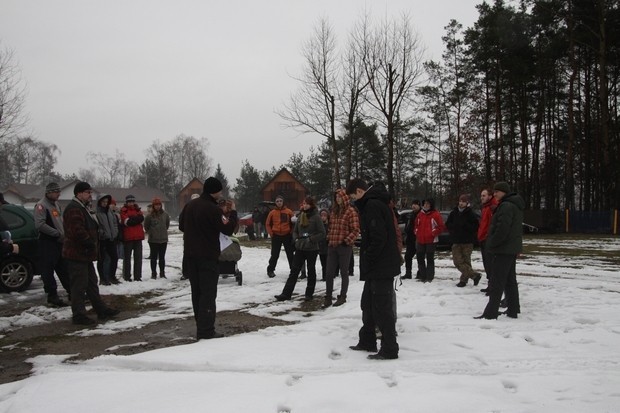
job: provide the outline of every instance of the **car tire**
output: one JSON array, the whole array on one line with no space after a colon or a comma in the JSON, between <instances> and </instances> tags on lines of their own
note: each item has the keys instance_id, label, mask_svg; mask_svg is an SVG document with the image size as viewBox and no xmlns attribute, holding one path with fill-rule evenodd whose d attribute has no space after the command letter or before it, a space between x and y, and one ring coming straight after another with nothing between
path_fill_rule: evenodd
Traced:
<instances>
[{"instance_id":1,"label":"car tire","mask_svg":"<svg viewBox=\"0 0 620 413\"><path fill-rule=\"evenodd\" d=\"M33 279L33 272L32 265L26 260L17 256L9 256L2 260L0 267L0 289L6 292L19 292L23 291L29 287Z\"/></svg>"}]
</instances>

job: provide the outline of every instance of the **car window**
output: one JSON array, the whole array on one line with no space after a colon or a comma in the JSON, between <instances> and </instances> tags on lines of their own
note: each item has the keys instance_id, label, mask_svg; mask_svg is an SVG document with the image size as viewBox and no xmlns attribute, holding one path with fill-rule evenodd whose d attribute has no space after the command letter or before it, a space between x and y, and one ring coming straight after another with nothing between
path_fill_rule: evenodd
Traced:
<instances>
[{"instance_id":1,"label":"car window","mask_svg":"<svg viewBox=\"0 0 620 413\"><path fill-rule=\"evenodd\" d=\"M2 214L2 217L6 222L8 226L9 230L12 230L23 227L26 223L24 219L18 215L13 213L14 212L8 211L3 209L0 213Z\"/></svg>"}]
</instances>

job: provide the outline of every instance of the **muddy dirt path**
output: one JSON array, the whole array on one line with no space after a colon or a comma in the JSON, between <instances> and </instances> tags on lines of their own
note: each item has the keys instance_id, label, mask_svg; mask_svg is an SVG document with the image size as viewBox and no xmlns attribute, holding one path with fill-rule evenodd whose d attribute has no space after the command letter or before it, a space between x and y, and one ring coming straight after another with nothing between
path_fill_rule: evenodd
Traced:
<instances>
[{"instance_id":1,"label":"muddy dirt path","mask_svg":"<svg viewBox=\"0 0 620 413\"><path fill-rule=\"evenodd\" d=\"M187 318L155 322L138 329L132 329L107 335L82 336L72 334L88 327L74 326L70 319L51 322L22 328L16 327L0 336L0 384L24 379L30 375L32 366L28 359L40 355L73 355L67 362L90 359L104 354L129 355L161 348L187 344L195 342L195 324L192 316ZM254 316L242 311L223 311L217 313L216 330L228 336L255 331L272 326L289 324L277 319ZM124 309L115 320L122 320L131 318L158 307L139 296L118 296L110 295L102 297L113 306ZM27 309L29 305L40 305L40 303L25 302L11 308L2 308L0 316L6 317L18 314ZM92 312L89 316L97 318Z\"/></svg>"}]
</instances>

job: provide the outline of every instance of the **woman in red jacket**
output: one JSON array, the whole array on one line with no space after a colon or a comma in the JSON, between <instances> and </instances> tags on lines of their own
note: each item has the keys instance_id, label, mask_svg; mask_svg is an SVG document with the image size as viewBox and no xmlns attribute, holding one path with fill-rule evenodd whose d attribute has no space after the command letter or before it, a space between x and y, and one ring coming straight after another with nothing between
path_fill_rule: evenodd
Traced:
<instances>
[{"instance_id":1,"label":"woman in red jacket","mask_svg":"<svg viewBox=\"0 0 620 413\"><path fill-rule=\"evenodd\" d=\"M142 242L145 237L144 229L142 224L144 220L143 214L133 195L127 195L125 204L121 210L121 222L123 226L123 241L124 247L123 270L123 277L125 281L131 281L131 262L132 252L134 253L133 278L136 281L142 281Z\"/></svg>"},{"instance_id":2,"label":"woman in red jacket","mask_svg":"<svg viewBox=\"0 0 620 413\"><path fill-rule=\"evenodd\" d=\"M425 282L432 282L435 274L434 255L439 234L444 230L444 224L440 213L434 209L434 199L428 199L424 201L421 210L416 217L415 225L416 245L416 257L420 274L418 281Z\"/></svg>"}]
</instances>

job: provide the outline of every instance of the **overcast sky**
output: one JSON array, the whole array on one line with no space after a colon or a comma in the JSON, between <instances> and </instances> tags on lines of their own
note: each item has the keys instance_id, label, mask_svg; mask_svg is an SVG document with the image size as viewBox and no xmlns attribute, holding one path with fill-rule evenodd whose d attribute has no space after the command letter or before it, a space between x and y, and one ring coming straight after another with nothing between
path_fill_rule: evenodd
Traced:
<instances>
[{"instance_id":1,"label":"overcast sky","mask_svg":"<svg viewBox=\"0 0 620 413\"><path fill-rule=\"evenodd\" d=\"M117 148L129 159L140 163L145 159L144 150L156 140L169 141L179 134L208 138L214 166L219 162L233 187L244 159L261 171L285 163L294 152L308 153L308 148L321 144L321 137L284 128L274 111L282 106L297 86L291 77L299 73L302 66L300 50L320 18L327 17L343 44L350 29L365 9L375 18L394 17L407 12L427 48L428 58L441 58L443 29L453 17L469 28L477 18L476 5L483 0L383 0L371 1L341 0L234 0L220 1L198 0L99 0L0 0L0 46L13 49L28 87L26 108L34 136L43 141L55 143L61 149L57 170L63 173L77 172L79 168L89 168L85 153L92 151L113 154Z\"/></svg>"}]
</instances>

